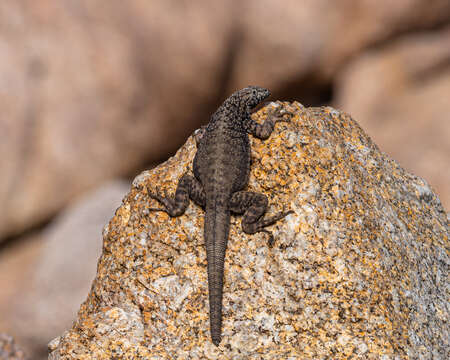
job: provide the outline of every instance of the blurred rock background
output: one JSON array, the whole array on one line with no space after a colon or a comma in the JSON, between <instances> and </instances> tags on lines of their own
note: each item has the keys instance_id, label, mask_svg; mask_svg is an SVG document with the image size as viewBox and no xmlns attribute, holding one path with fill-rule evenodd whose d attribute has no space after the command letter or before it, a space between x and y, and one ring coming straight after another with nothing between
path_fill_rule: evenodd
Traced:
<instances>
[{"instance_id":1,"label":"blurred rock background","mask_svg":"<svg viewBox=\"0 0 450 360\"><path fill-rule=\"evenodd\" d=\"M350 113L381 148L408 170L426 179L438 194L447 210L450 205L450 2L446 0L325 0L287 1L253 0L244 1L52 0L0 1L0 185L0 332L11 334L32 359L46 359L46 344L70 326L95 274L96 260L101 249L101 231L128 189L131 179L141 171L162 161L174 153L192 131L207 122L212 111L233 91L249 84L255 84L272 89L273 99L296 100L308 106L331 105Z\"/></svg>"}]
</instances>

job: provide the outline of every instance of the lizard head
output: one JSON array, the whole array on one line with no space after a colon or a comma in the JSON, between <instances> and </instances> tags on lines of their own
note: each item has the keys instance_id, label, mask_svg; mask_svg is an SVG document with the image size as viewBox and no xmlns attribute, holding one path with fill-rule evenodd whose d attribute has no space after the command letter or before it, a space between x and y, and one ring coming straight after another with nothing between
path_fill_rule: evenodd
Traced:
<instances>
[{"instance_id":1,"label":"lizard head","mask_svg":"<svg viewBox=\"0 0 450 360\"><path fill-rule=\"evenodd\" d=\"M256 86L249 86L235 92L227 99L225 101L213 115L211 120L218 119L229 119L226 121L234 121L231 119L235 119L240 123L243 121L247 121L255 107L261 103L266 98L271 95L270 91L264 88Z\"/></svg>"},{"instance_id":2,"label":"lizard head","mask_svg":"<svg viewBox=\"0 0 450 360\"><path fill-rule=\"evenodd\" d=\"M255 86L249 86L236 92L240 101L240 107L245 109L247 113L251 111L253 109L264 100L271 95L269 90L261 87Z\"/></svg>"}]
</instances>

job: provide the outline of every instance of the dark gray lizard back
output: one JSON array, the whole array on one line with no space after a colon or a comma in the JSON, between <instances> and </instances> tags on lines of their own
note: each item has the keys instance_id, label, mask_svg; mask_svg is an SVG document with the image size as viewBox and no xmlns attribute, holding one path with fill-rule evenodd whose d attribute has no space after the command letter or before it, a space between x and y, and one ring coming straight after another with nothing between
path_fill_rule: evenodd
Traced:
<instances>
[{"instance_id":1,"label":"dark gray lizard back","mask_svg":"<svg viewBox=\"0 0 450 360\"><path fill-rule=\"evenodd\" d=\"M266 218L264 215L267 209L268 198L263 194L243 190L248 181L251 161L250 154L249 133L260 139L268 139L276 123L284 120L282 114L266 119L262 125L250 119L251 110L271 93L266 89L252 86L233 93L212 116L210 122L204 131L197 134L197 151L193 164L195 178L187 172L180 178L173 198L164 196L147 188L149 196L161 203L162 207L149 208L150 211L164 211L173 217L180 216L185 212L190 199L205 209L204 236L207 253L211 336L213 343L218 346L221 339L223 282L225 255L228 239L230 223L230 212L243 215L241 226L243 231L248 234L263 232L269 235L269 246L273 240L272 233L264 228L273 224L291 212L281 212Z\"/></svg>"},{"instance_id":2,"label":"dark gray lizard back","mask_svg":"<svg viewBox=\"0 0 450 360\"><path fill-rule=\"evenodd\" d=\"M204 237L207 253L211 335L213 342L220 342L222 319L222 305L224 262L228 239L230 219L229 201L233 192L243 189L247 183L250 166L250 149L248 136L244 129L237 129L230 126L226 120L233 115L219 110L213 116L199 145L194 162L194 173L196 177L203 185L206 199L204 227Z\"/></svg>"},{"instance_id":3,"label":"dark gray lizard back","mask_svg":"<svg viewBox=\"0 0 450 360\"><path fill-rule=\"evenodd\" d=\"M211 335L214 343L219 344L221 335L223 279L225 255L228 240L230 221L230 215L229 202L232 194L244 188L248 181L251 162L249 136L244 126L246 120L250 115L250 108L259 103L259 99L251 100L251 88L246 88L234 94L213 114L202 138L199 143L193 166L194 174L203 186L206 199L204 229L204 236L207 253Z\"/></svg>"}]
</instances>

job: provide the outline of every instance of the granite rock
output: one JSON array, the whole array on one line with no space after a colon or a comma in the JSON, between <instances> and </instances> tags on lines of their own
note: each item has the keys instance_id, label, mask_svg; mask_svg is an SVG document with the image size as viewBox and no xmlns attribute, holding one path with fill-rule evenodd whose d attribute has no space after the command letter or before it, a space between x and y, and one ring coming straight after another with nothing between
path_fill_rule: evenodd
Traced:
<instances>
[{"instance_id":1,"label":"granite rock","mask_svg":"<svg viewBox=\"0 0 450 360\"><path fill-rule=\"evenodd\" d=\"M331 108L305 108L301 104L276 102L267 107L281 106L295 114L290 123L280 123L267 142L251 138L253 163L248 189L266 194L269 199L269 214L290 208L295 212L271 227L275 237L274 247L268 247L266 234L245 235L240 228L241 217L232 217L225 269L223 338L219 348L212 344L209 334L206 263L203 235L203 210L191 203L183 217L171 218L164 213L148 212L156 203L148 198L147 187L172 193L180 176L191 167L196 148L192 136L171 160L138 176L122 204L104 230L103 251L98 263L97 274L87 299L82 305L72 328L50 343L50 359L112 359L348 359L447 359L449 354L448 297L449 244L447 216L439 200L425 181L407 172L378 148L349 115ZM268 112L266 106L253 115L256 121L262 121Z\"/></svg>"},{"instance_id":2,"label":"granite rock","mask_svg":"<svg viewBox=\"0 0 450 360\"><path fill-rule=\"evenodd\" d=\"M425 176L436 191L445 207L450 208L450 97L450 26L433 31L411 34L374 49L363 52L346 65L336 80L336 106L347 110L357 119L381 149L397 160L403 167L421 176Z\"/></svg>"},{"instance_id":3,"label":"granite rock","mask_svg":"<svg viewBox=\"0 0 450 360\"><path fill-rule=\"evenodd\" d=\"M102 250L102 230L113 212L119 207L122 198L129 188L128 183L122 179L109 182L79 198L56 219L40 234L41 242L39 250L31 261L22 263L19 270L26 275L16 285L16 290L9 303L8 312L2 316L7 322L8 329L16 335L16 340L20 341L26 351L35 356L47 353L47 343L53 338L72 325L80 305L85 299L96 273L96 265ZM14 272L14 268L7 271Z\"/></svg>"}]
</instances>

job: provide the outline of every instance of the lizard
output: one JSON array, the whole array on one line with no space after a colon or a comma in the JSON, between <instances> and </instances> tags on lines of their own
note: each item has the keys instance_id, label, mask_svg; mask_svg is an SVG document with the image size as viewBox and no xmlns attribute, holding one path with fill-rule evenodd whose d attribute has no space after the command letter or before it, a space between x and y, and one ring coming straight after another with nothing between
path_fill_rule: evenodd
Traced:
<instances>
[{"instance_id":1,"label":"lizard","mask_svg":"<svg viewBox=\"0 0 450 360\"><path fill-rule=\"evenodd\" d=\"M197 145L197 151L193 161L193 176L187 172L179 179L174 198L147 189L149 197L158 201L163 206L159 208L150 208L149 211L163 211L173 218L184 214L190 199L205 210L204 225L204 240L206 245L211 339L217 347L221 340L224 263L229 233L231 213L243 215L241 226L243 231L248 234L263 232L269 235L269 247L273 242L273 234L264 228L273 224L293 212L280 212L270 217L264 216L268 206L268 198L263 194L243 190L248 182L251 163L251 151L248 133L259 139L267 139L272 132L276 123L282 121L288 121L283 116L291 113L275 113L260 124L251 119L252 110L270 95L270 91L261 87L249 86L233 93L212 115L209 123L194 134Z\"/></svg>"}]
</instances>

